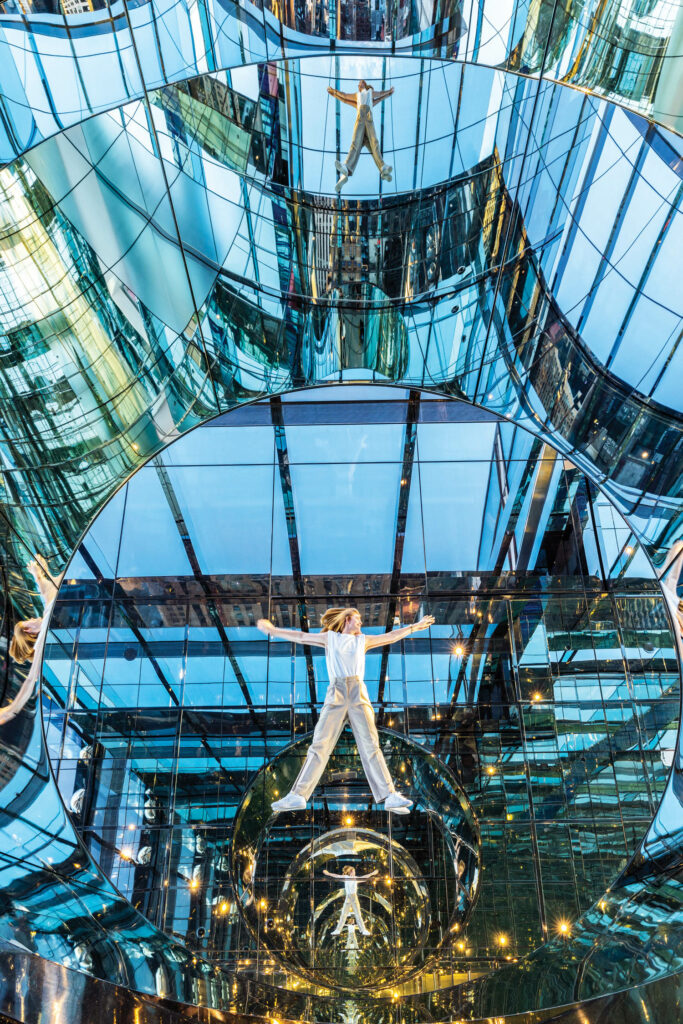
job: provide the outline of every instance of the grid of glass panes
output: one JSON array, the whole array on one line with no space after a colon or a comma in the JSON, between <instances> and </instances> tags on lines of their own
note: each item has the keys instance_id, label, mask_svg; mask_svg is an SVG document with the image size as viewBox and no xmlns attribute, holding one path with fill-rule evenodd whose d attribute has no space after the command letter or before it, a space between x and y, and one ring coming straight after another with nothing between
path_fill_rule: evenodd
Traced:
<instances>
[{"instance_id":1,"label":"grid of glass panes","mask_svg":"<svg viewBox=\"0 0 683 1024\"><path fill-rule=\"evenodd\" d=\"M48 740L62 792L89 848L120 889L156 924L221 961L256 959L258 946L241 921L232 887L229 857L232 821L247 783L275 753L313 727L312 700L321 701L327 682L322 652L265 640L254 625L263 615L285 626L317 625L329 604L356 604L370 632L435 614L433 629L368 657L366 681L381 725L406 733L453 768L472 802L483 834L481 892L466 932L441 960L444 971L488 963L535 948L564 920L570 922L600 896L633 852L654 812L668 772L661 752L674 746L678 709L678 675L666 616L650 566L626 525L578 470L513 425L425 395L373 388L306 402L306 396L254 406L191 433L138 473L97 519L74 558L57 612L45 673Z\"/></svg>"}]
</instances>

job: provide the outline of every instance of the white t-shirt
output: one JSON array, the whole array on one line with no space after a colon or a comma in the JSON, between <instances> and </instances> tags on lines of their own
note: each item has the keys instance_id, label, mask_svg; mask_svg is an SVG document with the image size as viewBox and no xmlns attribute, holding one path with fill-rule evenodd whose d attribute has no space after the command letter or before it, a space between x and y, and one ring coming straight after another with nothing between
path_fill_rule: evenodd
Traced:
<instances>
[{"instance_id":1,"label":"white t-shirt","mask_svg":"<svg viewBox=\"0 0 683 1024\"><path fill-rule=\"evenodd\" d=\"M357 895L358 884L357 880L352 878L348 878L344 883L345 894L348 896Z\"/></svg>"},{"instance_id":2,"label":"white t-shirt","mask_svg":"<svg viewBox=\"0 0 683 1024\"><path fill-rule=\"evenodd\" d=\"M366 637L362 634L358 635L328 631L326 645L326 660L329 680L351 676L358 676L362 681L364 677L365 661L365 647Z\"/></svg>"},{"instance_id":3,"label":"white t-shirt","mask_svg":"<svg viewBox=\"0 0 683 1024\"><path fill-rule=\"evenodd\" d=\"M364 106L372 108L373 104L373 89L372 88L365 90L358 90L356 95L357 97L357 109L359 110Z\"/></svg>"}]
</instances>

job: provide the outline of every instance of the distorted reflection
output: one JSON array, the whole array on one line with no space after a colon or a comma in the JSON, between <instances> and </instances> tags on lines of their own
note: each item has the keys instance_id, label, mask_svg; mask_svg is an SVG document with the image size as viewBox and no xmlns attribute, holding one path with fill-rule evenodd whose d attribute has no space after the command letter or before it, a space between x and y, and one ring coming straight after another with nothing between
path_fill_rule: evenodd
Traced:
<instances>
[{"instance_id":1,"label":"distorted reflection","mask_svg":"<svg viewBox=\"0 0 683 1024\"><path fill-rule=\"evenodd\" d=\"M364 80L360 80L356 93L346 93L328 86L328 92L335 98L357 109L352 138L348 154L344 162L337 160L335 166L340 176L335 186L335 191L340 192L343 186L353 174L363 148L367 148L372 155L383 181L391 182L393 168L384 162L373 119L372 108L380 102L390 97L394 91L393 87L386 90L377 91Z\"/></svg>"},{"instance_id":2,"label":"distorted reflection","mask_svg":"<svg viewBox=\"0 0 683 1024\"><path fill-rule=\"evenodd\" d=\"M345 898L324 874L352 865L359 877L385 865L354 854L317 863L305 890L329 904L320 919L338 960L310 960L315 913L304 896L293 905L291 930L280 921L281 884L300 851L335 829L373 831L404 847L430 886L447 885L449 896L430 890L430 922L417 961L399 966L408 973L435 959L439 978L476 959L478 970L498 970L500 932L509 936L508 956L525 956L544 942L544 923L588 911L639 846L666 786L668 771L660 755L677 729L679 692L675 650L658 581L628 525L575 466L519 428L451 400L374 387L334 389L256 404L187 435L130 480L83 539L56 604L44 672L49 747L66 803L78 794L77 828L106 873L150 920L216 961L263 979L268 956L317 978L334 966L334 985L363 974L367 947L381 941L370 893L388 894L377 878L357 885L365 936L355 916L333 937ZM435 626L367 654L365 681L391 777L416 807L409 815L389 817L374 806L353 737L343 732L308 809L272 816L269 805L289 792L305 759L316 715L330 682L322 649L267 642L254 623L267 616L282 629L316 630L328 606L357 607L371 637L433 613ZM466 790L482 838L460 827L465 812L437 771L444 763ZM443 851L443 870L434 871L434 850ZM420 945L405 935L403 951Z\"/></svg>"},{"instance_id":3,"label":"distorted reflection","mask_svg":"<svg viewBox=\"0 0 683 1024\"><path fill-rule=\"evenodd\" d=\"M335 988L387 985L428 966L437 951L450 947L473 912L477 896L481 862L479 830L469 802L446 766L407 739L382 731L381 740L386 758L408 782L416 806L409 816L390 820L373 807L358 753L345 732L323 775L321 793L309 811L272 816L267 804L305 757L305 738L282 752L254 778L236 815L233 848L234 875L244 918L254 937L285 966L311 980ZM328 828L336 818L340 827Z\"/></svg>"}]
</instances>

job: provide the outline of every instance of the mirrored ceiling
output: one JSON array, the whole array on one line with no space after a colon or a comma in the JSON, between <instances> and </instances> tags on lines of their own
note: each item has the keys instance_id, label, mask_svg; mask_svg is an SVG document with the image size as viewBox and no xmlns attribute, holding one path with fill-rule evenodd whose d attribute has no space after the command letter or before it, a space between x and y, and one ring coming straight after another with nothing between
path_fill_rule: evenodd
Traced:
<instances>
[{"instance_id":1,"label":"mirrored ceiling","mask_svg":"<svg viewBox=\"0 0 683 1024\"><path fill-rule=\"evenodd\" d=\"M88 849L123 894L156 925L218 963L266 979L272 940L245 919L251 878L259 875L256 839L239 842L237 878L229 862L233 822L253 776L311 728L329 680L319 651L266 640L254 624L263 615L284 626L317 628L323 610L333 603L358 605L370 633L434 614L431 631L368 655L366 680L390 758L394 735L415 741L445 764L464 788L480 832L481 879L468 922L445 951L435 931L425 941L443 976L498 969L505 957L525 957L552 938L560 921L575 923L626 866L651 820L668 776L678 723L679 678L667 615L652 568L625 521L581 472L549 447L509 422L430 395L374 386L307 392L254 404L193 431L139 471L108 505L78 545L54 612L44 674L47 741L61 794ZM343 767L354 748L347 743L304 824L282 821L267 843L285 880L305 838L339 828L386 829L386 815L371 809L368 789ZM415 846L422 829L393 823L392 836L422 865ZM265 901L260 928L282 925L272 887L257 896ZM336 970L347 973L356 948L345 935ZM320 877L311 898L325 900L332 893ZM404 782L419 792L420 769L409 769ZM274 828L264 807L260 829Z\"/></svg>"}]
</instances>

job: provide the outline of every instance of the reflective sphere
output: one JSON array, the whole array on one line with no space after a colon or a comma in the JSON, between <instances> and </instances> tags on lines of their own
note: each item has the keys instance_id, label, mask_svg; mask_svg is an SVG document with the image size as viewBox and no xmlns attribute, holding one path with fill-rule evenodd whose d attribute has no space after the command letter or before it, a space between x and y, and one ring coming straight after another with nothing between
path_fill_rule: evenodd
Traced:
<instances>
[{"instance_id":1,"label":"reflective sphere","mask_svg":"<svg viewBox=\"0 0 683 1024\"><path fill-rule=\"evenodd\" d=\"M449 768L418 745L388 730L380 730L380 741L392 776L415 804L409 815L390 815L372 801L353 738L348 728L343 733L311 803L304 811L273 814L270 804L289 789L307 752L310 734L288 747L255 776L237 813L232 854L232 868L241 911L249 928L282 965L321 986L352 989L388 986L425 968L434 954L459 937L475 902L480 874L479 830L468 800Z\"/></svg>"}]
</instances>

